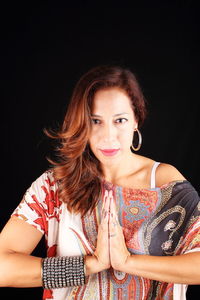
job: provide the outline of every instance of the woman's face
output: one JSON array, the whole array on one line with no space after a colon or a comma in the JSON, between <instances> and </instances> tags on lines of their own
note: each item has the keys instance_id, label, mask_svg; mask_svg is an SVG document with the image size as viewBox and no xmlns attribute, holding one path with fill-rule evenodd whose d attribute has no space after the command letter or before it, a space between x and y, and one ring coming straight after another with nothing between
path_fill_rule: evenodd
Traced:
<instances>
[{"instance_id":1,"label":"woman's face","mask_svg":"<svg viewBox=\"0 0 200 300\"><path fill-rule=\"evenodd\" d=\"M93 105L91 113L92 121L92 129L89 141L90 148L96 157L101 163L106 164L110 162L118 161L126 157L131 154L130 147L132 143L134 128L137 127L137 123L131 104L130 99L127 95L122 89L118 88L110 88L97 91L94 97L93 101ZM119 150L114 152L102 152L102 150L110 150L112 149Z\"/></svg>"}]
</instances>

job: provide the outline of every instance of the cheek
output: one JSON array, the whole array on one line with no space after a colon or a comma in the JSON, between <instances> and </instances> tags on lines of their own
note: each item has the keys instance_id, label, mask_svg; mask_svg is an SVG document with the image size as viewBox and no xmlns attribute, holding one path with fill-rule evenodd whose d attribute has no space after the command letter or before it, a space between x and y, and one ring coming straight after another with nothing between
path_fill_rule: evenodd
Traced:
<instances>
[{"instance_id":1,"label":"cheek","mask_svg":"<svg viewBox=\"0 0 200 300\"><path fill-rule=\"evenodd\" d=\"M129 150L129 149L132 144L133 139L133 135L132 132L128 132L122 136L120 140L120 143L125 146L123 147L127 149Z\"/></svg>"},{"instance_id":2,"label":"cheek","mask_svg":"<svg viewBox=\"0 0 200 300\"><path fill-rule=\"evenodd\" d=\"M91 149L95 149L95 145L97 144L97 139L96 135L92 135L89 140L89 144Z\"/></svg>"},{"instance_id":3,"label":"cheek","mask_svg":"<svg viewBox=\"0 0 200 300\"><path fill-rule=\"evenodd\" d=\"M131 147L133 136L131 134L127 134L122 136L121 135L120 142L121 144L129 148L130 145Z\"/></svg>"},{"instance_id":4,"label":"cheek","mask_svg":"<svg viewBox=\"0 0 200 300\"><path fill-rule=\"evenodd\" d=\"M101 137L101 130L96 128L93 128L91 131L89 142L94 145Z\"/></svg>"}]
</instances>

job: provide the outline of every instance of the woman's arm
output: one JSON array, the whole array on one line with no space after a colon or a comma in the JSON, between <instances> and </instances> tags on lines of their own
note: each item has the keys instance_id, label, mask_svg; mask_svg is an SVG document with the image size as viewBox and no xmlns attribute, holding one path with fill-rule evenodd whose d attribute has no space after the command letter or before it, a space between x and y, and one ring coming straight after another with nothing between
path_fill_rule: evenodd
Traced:
<instances>
[{"instance_id":1,"label":"woman's arm","mask_svg":"<svg viewBox=\"0 0 200 300\"><path fill-rule=\"evenodd\" d=\"M36 287L42 285L41 276L41 258L37 257L30 256L30 254L34 249L37 245L42 237L42 233L38 230L29 224L24 221L12 216L8 222L5 226L0 235L0 286L21 287Z\"/></svg>"},{"instance_id":2,"label":"woman's arm","mask_svg":"<svg viewBox=\"0 0 200 300\"><path fill-rule=\"evenodd\" d=\"M120 271L150 279L155 280L166 282L178 283L185 284L200 284L200 252L195 252L177 256L165 256L167 257L144 255L133 255L129 256L125 263L119 266L117 263L113 267Z\"/></svg>"},{"instance_id":3,"label":"woman's arm","mask_svg":"<svg viewBox=\"0 0 200 300\"><path fill-rule=\"evenodd\" d=\"M5 226L0 235L0 287L37 287L42 286L41 266L42 258L36 257L30 255L41 239L43 234L33 226L15 216L12 216ZM97 246L94 255L89 255L85 256L85 264L86 276L95 273L97 273L110 267L108 236L108 215L103 215L101 225L99 226ZM105 207L106 211L109 207ZM103 206L103 214L104 212L104 205Z\"/></svg>"},{"instance_id":4,"label":"woman's arm","mask_svg":"<svg viewBox=\"0 0 200 300\"><path fill-rule=\"evenodd\" d=\"M146 278L165 282L187 284L200 284L200 252L195 252L181 255L177 256L166 256L134 255L130 255L127 249L122 229L119 223L114 199L113 197L110 197L110 216L109 220L110 252L111 266L116 270L139 276Z\"/></svg>"}]
</instances>

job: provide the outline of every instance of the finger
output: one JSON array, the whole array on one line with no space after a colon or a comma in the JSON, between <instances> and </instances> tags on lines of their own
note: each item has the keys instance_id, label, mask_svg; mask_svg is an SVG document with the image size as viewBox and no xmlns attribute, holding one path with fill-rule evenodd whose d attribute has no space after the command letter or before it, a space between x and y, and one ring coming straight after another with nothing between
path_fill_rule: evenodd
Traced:
<instances>
[{"instance_id":1,"label":"finger","mask_svg":"<svg viewBox=\"0 0 200 300\"><path fill-rule=\"evenodd\" d=\"M108 196L108 191L106 190L105 192L103 205L102 214L101 224L104 225L108 226L106 225L108 225L109 216L109 212L110 200Z\"/></svg>"},{"instance_id":2,"label":"finger","mask_svg":"<svg viewBox=\"0 0 200 300\"><path fill-rule=\"evenodd\" d=\"M113 195L110 195L110 216L112 221L118 222L118 218L116 206L115 201Z\"/></svg>"},{"instance_id":3,"label":"finger","mask_svg":"<svg viewBox=\"0 0 200 300\"><path fill-rule=\"evenodd\" d=\"M108 190L106 195L108 196L105 196L104 207L104 218L107 217L107 219L109 215L110 205L109 193Z\"/></svg>"},{"instance_id":4,"label":"finger","mask_svg":"<svg viewBox=\"0 0 200 300\"><path fill-rule=\"evenodd\" d=\"M117 236L118 229L117 227L119 224L116 212L116 209L113 195L109 195L110 197L110 211L109 228L109 238L113 238L113 237Z\"/></svg>"},{"instance_id":5,"label":"finger","mask_svg":"<svg viewBox=\"0 0 200 300\"><path fill-rule=\"evenodd\" d=\"M103 198L102 206L101 213L104 213L105 207L106 198L108 197L108 190L105 190L105 192Z\"/></svg>"}]
</instances>

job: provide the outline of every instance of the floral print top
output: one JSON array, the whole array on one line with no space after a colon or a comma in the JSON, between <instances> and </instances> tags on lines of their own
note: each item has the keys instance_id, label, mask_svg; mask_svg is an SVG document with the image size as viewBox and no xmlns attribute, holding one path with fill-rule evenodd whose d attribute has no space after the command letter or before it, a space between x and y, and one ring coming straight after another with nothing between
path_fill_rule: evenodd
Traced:
<instances>
[{"instance_id":1,"label":"floral print top","mask_svg":"<svg viewBox=\"0 0 200 300\"><path fill-rule=\"evenodd\" d=\"M112 189L116 202L119 220L123 230L127 247L131 254L145 254L161 256L182 254L194 251L200 251L200 204L198 194L189 182L185 180L171 182L158 188L140 189L125 188L106 181L102 181L103 194L106 189ZM58 199L58 184L54 179L52 170L48 170L34 181L25 193L19 206L14 210L13 214L36 228L45 235L48 257L57 256L68 256L92 254L96 246L98 227L101 220L101 213L102 200L100 199L92 214L87 214L83 217L78 214L70 213L64 203ZM60 300L68 299L103 300L132 300L163 299L167 300L174 299L185 299L186 286L156 281L120 272L111 269L87 276L85 286L48 290L44 290L43 299L47 300L51 299Z\"/></svg>"}]
</instances>

